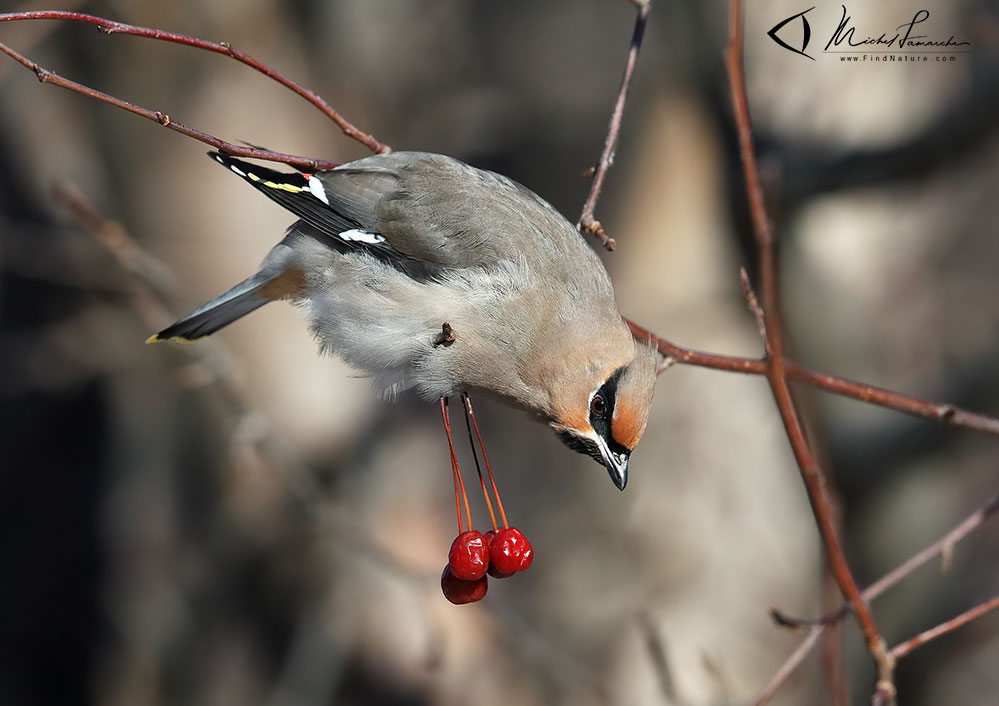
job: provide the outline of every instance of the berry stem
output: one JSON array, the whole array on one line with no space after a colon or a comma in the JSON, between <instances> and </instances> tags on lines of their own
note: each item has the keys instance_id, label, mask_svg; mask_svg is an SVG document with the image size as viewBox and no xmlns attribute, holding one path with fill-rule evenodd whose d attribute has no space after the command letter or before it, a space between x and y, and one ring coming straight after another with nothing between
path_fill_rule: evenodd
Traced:
<instances>
[{"instance_id":1,"label":"berry stem","mask_svg":"<svg viewBox=\"0 0 999 706\"><path fill-rule=\"evenodd\" d=\"M453 448L450 443L450 436L448 433L449 446L451 446L450 451L450 457L452 469L452 476L454 488L456 508L456 512L458 523L458 532L459 536L463 532L458 484L458 480L456 468L456 460ZM440 403L441 411L446 433L447 433L446 398L440 397Z\"/></svg>"},{"instance_id":2,"label":"berry stem","mask_svg":"<svg viewBox=\"0 0 999 706\"><path fill-rule=\"evenodd\" d=\"M479 445L482 451L488 475L496 500L504 528L509 527L503 506L491 469L474 413L470 402L465 395L466 406L468 417L470 417L475 430Z\"/></svg>"},{"instance_id":3,"label":"berry stem","mask_svg":"<svg viewBox=\"0 0 999 706\"><path fill-rule=\"evenodd\" d=\"M452 439L449 412L449 401L447 397L442 397L441 402L442 416L446 434L448 440L453 472L453 478L457 478L456 495L456 506L458 518L458 527L459 535L462 531L461 514L460 505L458 501L458 487L460 485L461 496L464 503L468 529L472 530L472 523L469 504L459 465L457 461Z\"/></svg>"},{"instance_id":4,"label":"berry stem","mask_svg":"<svg viewBox=\"0 0 999 706\"><path fill-rule=\"evenodd\" d=\"M476 450L469 417L471 413L471 403L466 393L462 393L461 397L464 403L466 428L468 432L470 446L473 454L473 458L480 483L481 489L487 506L493 530L497 529L496 519L481 469Z\"/></svg>"}]
</instances>

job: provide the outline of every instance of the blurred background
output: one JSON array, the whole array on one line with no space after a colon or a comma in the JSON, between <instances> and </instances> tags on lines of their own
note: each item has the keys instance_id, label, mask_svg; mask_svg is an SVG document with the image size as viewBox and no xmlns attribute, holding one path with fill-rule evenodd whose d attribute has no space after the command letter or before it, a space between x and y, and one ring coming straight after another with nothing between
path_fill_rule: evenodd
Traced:
<instances>
[{"instance_id":1,"label":"blurred background","mask_svg":"<svg viewBox=\"0 0 999 706\"><path fill-rule=\"evenodd\" d=\"M336 360L320 358L297 311L286 304L267 306L197 347L143 346L148 335L248 275L292 218L204 156L207 147L124 112L48 85L5 57L0 68L0 704L189 705L748 704L803 637L773 624L768 609L811 618L839 604L827 578L810 509L765 380L677 366L661 376L647 434L635 454L628 492L618 493L592 460L567 452L546 428L483 400L477 412L508 514L533 542L537 559L527 573L493 584L485 601L461 608L445 602L437 583L455 527L446 441L435 408L408 396L393 405L371 396L366 382ZM808 4L785 0L747 3L746 76L764 177L781 245L785 315L796 358L812 368L997 415L999 411L999 5L993 0L854 0L848 12L868 35L891 29L928 8L925 33L972 42L954 63L846 64L820 50L841 17L840 3L822 3L809 13L813 62L776 45L766 31ZM229 42L316 91L356 124L395 148L444 152L523 182L576 221L589 184L581 175L598 158L635 18L626 0L476 2L367 0L132 3L108 0L60 5L134 23ZM619 244L605 259L625 315L683 346L757 357L762 348L738 286L738 266L754 262L723 65L727 4L655 2L616 159L596 215ZM800 397L841 505L847 553L864 586L943 534L997 492L997 441L801 388ZM68 22L0 24L0 39L45 67L224 138L340 162L366 155L318 112L265 78L224 57ZM879 626L892 645L971 607L999 591L999 524L994 520L955 548L948 572L933 561L873 604ZM899 665L898 686L905 704L989 704L999 688L999 619L993 614L917 651ZM866 703L875 679L856 627L848 620L772 700L777 704ZM832 656L845 643L845 683ZM800 23L780 35L800 47ZM7 1L7 11L47 7Z\"/></svg>"}]
</instances>

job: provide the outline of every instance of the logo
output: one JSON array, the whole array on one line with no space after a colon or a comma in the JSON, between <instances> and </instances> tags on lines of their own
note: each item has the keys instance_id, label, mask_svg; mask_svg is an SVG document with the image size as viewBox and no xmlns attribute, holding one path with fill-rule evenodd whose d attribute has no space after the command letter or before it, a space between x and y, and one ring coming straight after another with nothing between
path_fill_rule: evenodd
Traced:
<instances>
[{"instance_id":1,"label":"logo","mask_svg":"<svg viewBox=\"0 0 999 706\"><path fill-rule=\"evenodd\" d=\"M775 42L782 47L797 54L804 56L814 61L814 57L804 53L811 37L811 29L808 21L805 15L814 8L814 6L809 9L791 16L783 20L768 31L768 36ZM778 36L778 32L794 20L799 18L801 19L802 27L802 41L800 49L796 49L785 42Z\"/></svg>"},{"instance_id":2,"label":"logo","mask_svg":"<svg viewBox=\"0 0 999 706\"><path fill-rule=\"evenodd\" d=\"M887 31L864 33L850 15L846 6L842 5L842 14L838 23L832 30L821 54L840 55L839 61L858 62L952 62L957 60L957 55L969 53L971 42L954 39L954 35L945 35L929 28L930 12L924 9L916 11L909 20ZM806 53L812 34L812 28L806 15L813 10L814 6L780 21L766 33L781 48L814 61L816 57ZM792 33L784 29L796 21L800 21L801 31L800 48L780 36L782 30L785 35Z\"/></svg>"}]
</instances>

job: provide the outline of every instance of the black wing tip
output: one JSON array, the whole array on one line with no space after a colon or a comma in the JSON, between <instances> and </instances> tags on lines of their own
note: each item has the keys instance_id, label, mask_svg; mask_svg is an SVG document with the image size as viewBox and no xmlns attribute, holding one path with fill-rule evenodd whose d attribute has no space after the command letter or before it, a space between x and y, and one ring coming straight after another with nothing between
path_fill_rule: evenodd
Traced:
<instances>
[{"instance_id":1,"label":"black wing tip","mask_svg":"<svg viewBox=\"0 0 999 706\"><path fill-rule=\"evenodd\" d=\"M223 166L230 169L236 168L243 172L268 172L272 174L281 174L279 172L248 162L230 155L220 149L216 151L210 151L205 154Z\"/></svg>"},{"instance_id":2,"label":"black wing tip","mask_svg":"<svg viewBox=\"0 0 999 706\"><path fill-rule=\"evenodd\" d=\"M183 344L190 344L210 334L221 327L210 328L204 325L203 316L189 316L177 321L146 339L146 344L151 344L165 342L171 342Z\"/></svg>"},{"instance_id":3,"label":"black wing tip","mask_svg":"<svg viewBox=\"0 0 999 706\"><path fill-rule=\"evenodd\" d=\"M295 172L282 172L255 165L233 156L225 152L221 148L216 150L206 152L207 155L215 161L229 168L235 166L240 168L245 171L254 170L260 171L265 170L275 174L284 174L295 175ZM295 169L297 173L305 174L314 171L294 165L286 165ZM251 147L262 150L266 149L247 143ZM263 158L257 158L265 161Z\"/></svg>"},{"instance_id":4,"label":"black wing tip","mask_svg":"<svg viewBox=\"0 0 999 706\"><path fill-rule=\"evenodd\" d=\"M209 157L226 167L233 165L246 164L246 163L220 150L210 151L206 153Z\"/></svg>"},{"instance_id":5,"label":"black wing tip","mask_svg":"<svg viewBox=\"0 0 999 706\"><path fill-rule=\"evenodd\" d=\"M226 168L231 170L234 167L249 166L249 165L219 150L215 151L210 151L206 153L211 159Z\"/></svg>"},{"instance_id":6,"label":"black wing tip","mask_svg":"<svg viewBox=\"0 0 999 706\"><path fill-rule=\"evenodd\" d=\"M238 159L222 151L207 152L209 157L266 193L270 193L273 190L265 187L273 185L266 184L269 180L279 184L287 183L300 188L307 186L307 181L301 172L285 172L272 169L268 167Z\"/></svg>"},{"instance_id":7,"label":"black wing tip","mask_svg":"<svg viewBox=\"0 0 999 706\"><path fill-rule=\"evenodd\" d=\"M148 345L158 343L170 342L182 344L190 344L207 334L197 332L188 325L186 320L182 319L162 330L148 337L144 342Z\"/></svg>"}]
</instances>

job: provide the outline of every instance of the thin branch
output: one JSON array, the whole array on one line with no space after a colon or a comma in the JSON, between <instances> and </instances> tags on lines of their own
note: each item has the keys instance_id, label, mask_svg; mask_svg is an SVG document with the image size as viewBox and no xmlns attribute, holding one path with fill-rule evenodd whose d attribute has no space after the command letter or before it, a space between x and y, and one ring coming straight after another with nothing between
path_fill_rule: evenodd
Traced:
<instances>
[{"instance_id":1,"label":"thin branch","mask_svg":"<svg viewBox=\"0 0 999 706\"><path fill-rule=\"evenodd\" d=\"M846 664L844 630L841 624L827 626L820 638L820 657L824 672L825 682L829 697L829 706L850 706L848 678ZM838 587L829 569L825 566L822 573L822 604L824 608L842 600ZM837 506L837 518L842 528L842 517Z\"/></svg>"},{"instance_id":2,"label":"thin branch","mask_svg":"<svg viewBox=\"0 0 999 706\"><path fill-rule=\"evenodd\" d=\"M0 42L0 52L5 53L36 74L40 82L59 86L122 109L155 122L164 127L192 138L233 155L279 162L302 168L313 170L322 170L335 168L339 163L330 162L274 152L253 147L237 145L191 127L173 119L165 113L148 109L99 91L83 84L65 78L46 69L4 44Z\"/></svg>"},{"instance_id":3,"label":"thin branch","mask_svg":"<svg viewBox=\"0 0 999 706\"><path fill-rule=\"evenodd\" d=\"M766 341L767 336L766 325L766 321L761 307L750 282L748 272L744 266L740 270L740 280L743 291L749 310L753 314L757 327L758 332L762 340ZM766 370L766 361L763 359L764 375Z\"/></svg>"},{"instance_id":4,"label":"thin branch","mask_svg":"<svg viewBox=\"0 0 999 706\"><path fill-rule=\"evenodd\" d=\"M24 51L35 47L51 35L56 28L54 24L39 23L35 25L25 27L20 31L18 39ZM72 10L82 4L84 0L64 0L61 4L64 10ZM4 78L13 65L4 62L0 67L0 81ZM21 3L24 8L36 5L41 0L25 0Z\"/></svg>"},{"instance_id":5,"label":"thin branch","mask_svg":"<svg viewBox=\"0 0 999 706\"><path fill-rule=\"evenodd\" d=\"M779 285L773 236L766 210L752 138L750 117L743 70L742 0L731 0L728 50L726 60L740 149L754 232L759 247L762 300L762 318L766 331L764 342L766 350L767 377L804 482L832 572L841 591L852 605L863 632L868 649L878 668L878 690L894 696L893 670L894 661L853 576L838 537L834 515L826 490L826 478L809 446L803 426L790 391L783 349L783 336L779 316Z\"/></svg>"},{"instance_id":6,"label":"thin branch","mask_svg":"<svg viewBox=\"0 0 999 706\"><path fill-rule=\"evenodd\" d=\"M177 33L122 23L84 13L48 10L43 11L4 13L0 14L0 22L11 21L49 19L70 20L96 25L105 34L125 34L175 43L227 56L261 73L302 97L318 109L340 127L344 134L366 146L374 153L387 153L391 148L371 135L360 130L347 120L315 92L309 90L259 61L224 42L212 42ZM257 150L258 154L249 154L238 152L230 152L241 156L254 157L312 168L325 168L322 162L316 162L316 166L309 167L307 163L300 164L259 154L267 150Z\"/></svg>"},{"instance_id":7,"label":"thin branch","mask_svg":"<svg viewBox=\"0 0 999 706\"><path fill-rule=\"evenodd\" d=\"M949 554L955 545L983 524L999 511L999 493L987 503L969 516L938 540L903 563L864 590L862 594L865 600L872 601L924 564L937 556ZM794 628L808 627L811 631L795 651L785 662L767 685L761 691L753 706L761 706L769 701L786 680L804 660L817 642L818 638L827 627L845 618L850 612L850 605L847 601L838 611L817 621L804 621L788 617L777 611L772 611L773 618L781 625Z\"/></svg>"},{"instance_id":8,"label":"thin branch","mask_svg":"<svg viewBox=\"0 0 999 706\"><path fill-rule=\"evenodd\" d=\"M939 637L955 630L985 614L999 607L999 595L935 627L925 631L906 641L892 648L891 653L896 660L905 657L915 649Z\"/></svg>"},{"instance_id":9,"label":"thin branch","mask_svg":"<svg viewBox=\"0 0 999 706\"><path fill-rule=\"evenodd\" d=\"M806 637L799 645L788 659L781 666L771 679L758 694L756 699L752 702L752 706L763 706L768 703L791 675L810 653L825 630L825 626L813 626Z\"/></svg>"},{"instance_id":10,"label":"thin branch","mask_svg":"<svg viewBox=\"0 0 999 706\"><path fill-rule=\"evenodd\" d=\"M954 546L971 532L979 527L999 511L999 493L987 503L963 521L956 527L939 540L915 555L894 570L888 573L865 590L864 595L867 600L872 600L913 572L913 571L938 555L948 556L952 551Z\"/></svg>"},{"instance_id":11,"label":"thin branch","mask_svg":"<svg viewBox=\"0 0 999 706\"><path fill-rule=\"evenodd\" d=\"M952 404L932 402L863 383L812 371L786 360L786 374L793 380L836 394L950 426L964 428L999 437L999 419L962 409ZM636 338L652 342L661 354L675 363L753 375L765 375L768 369L764 360L710 353L684 348L652 333L643 327L625 318L626 323Z\"/></svg>"},{"instance_id":12,"label":"thin branch","mask_svg":"<svg viewBox=\"0 0 999 706\"><path fill-rule=\"evenodd\" d=\"M652 0L631 0L637 6L637 14L625 68L600 158L598 164L593 173L591 188L577 225L577 230L588 232L597 236L606 250L613 250L617 242L606 234L600 222L594 218L594 211L601 192L606 174L613 162L625 106L651 6Z\"/></svg>"}]
</instances>

